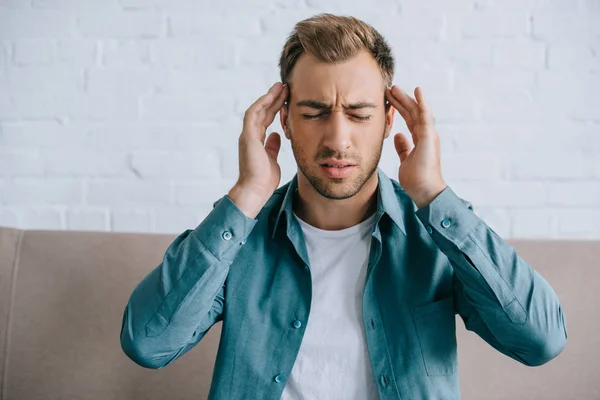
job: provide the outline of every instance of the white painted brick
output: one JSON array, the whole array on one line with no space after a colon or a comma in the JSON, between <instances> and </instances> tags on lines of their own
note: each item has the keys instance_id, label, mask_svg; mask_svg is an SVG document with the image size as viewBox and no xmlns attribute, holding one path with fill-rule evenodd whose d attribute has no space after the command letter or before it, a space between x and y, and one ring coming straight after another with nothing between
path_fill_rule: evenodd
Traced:
<instances>
[{"instance_id":1,"label":"white painted brick","mask_svg":"<svg viewBox=\"0 0 600 400\"><path fill-rule=\"evenodd\" d=\"M548 62L549 68L554 70L558 69L565 70L590 71L600 71L600 45L578 42L557 42L550 44L548 51Z\"/></svg>"},{"instance_id":2,"label":"white painted brick","mask_svg":"<svg viewBox=\"0 0 600 400\"><path fill-rule=\"evenodd\" d=\"M102 121L134 121L138 120L139 110L137 97L129 95L103 95L86 95L57 99L63 103L59 103L57 107L61 107L58 115L66 117L73 120Z\"/></svg>"},{"instance_id":3,"label":"white painted brick","mask_svg":"<svg viewBox=\"0 0 600 400\"><path fill-rule=\"evenodd\" d=\"M218 152L213 149L199 149L193 153L161 152L151 152L147 151L134 153L131 160L131 168L140 176L144 178L167 178L174 179L195 177L199 178L220 177L219 169L220 159Z\"/></svg>"},{"instance_id":4,"label":"white painted brick","mask_svg":"<svg viewBox=\"0 0 600 400\"><path fill-rule=\"evenodd\" d=\"M557 220L555 210L549 209L543 209L537 207L533 208L525 208L513 209L510 211L512 222L512 236L515 238L530 239L548 239L557 238Z\"/></svg>"},{"instance_id":5,"label":"white painted brick","mask_svg":"<svg viewBox=\"0 0 600 400\"><path fill-rule=\"evenodd\" d=\"M49 176L100 176L98 177L126 175L128 170L127 165L128 158L125 154L121 154L114 152L102 152L85 150L81 151L72 149L68 151L58 151L46 152L46 171Z\"/></svg>"},{"instance_id":6,"label":"white painted brick","mask_svg":"<svg viewBox=\"0 0 600 400\"><path fill-rule=\"evenodd\" d=\"M9 227L18 228L20 225L20 221L17 209L12 208L0 207L0 226L5 227Z\"/></svg>"},{"instance_id":7,"label":"white painted brick","mask_svg":"<svg viewBox=\"0 0 600 400\"><path fill-rule=\"evenodd\" d=\"M30 150L26 151L20 151L12 150L10 151L0 150L0 176L41 176L44 171L44 160L40 157L39 152Z\"/></svg>"},{"instance_id":8,"label":"white painted brick","mask_svg":"<svg viewBox=\"0 0 600 400\"><path fill-rule=\"evenodd\" d=\"M77 19L77 27L79 32L86 37L109 38L152 38L164 35L165 31L165 20L161 13L149 11L127 11L123 12L107 12L79 13Z\"/></svg>"},{"instance_id":9,"label":"white painted brick","mask_svg":"<svg viewBox=\"0 0 600 400\"><path fill-rule=\"evenodd\" d=\"M30 178L20 178L0 188L0 200L1 204L18 206L29 205L59 204L70 205L82 204L83 196L83 186L82 182L74 179L56 179L44 178L43 180Z\"/></svg>"},{"instance_id":10,"label":"white painted brick","mask_svg":"<svg viewBox=\"0 0 600 400\"><path fill-rule=\"evenodd\" d=\"M600 1L596 0L582 0L582 8L583 10L591 12L596 13L600 12Z\"/></svg>"},{"instance_id":11,"label":"white painted brick","mask_svg":"<svg viewBox=\"0 0 600 400\"><path fill-rule=\"evenodd\" d=\"M483 11L476 11L467 13L446 13L445 37L450 39L463 38L469 38L520 37L527 35L530 28L529 15L525 13L498 11L489 12Z\"/></svg>"},{"instance_id":12,"label":"white painted brick","mask_svg":"<svg viewBox=\"0 0 600 400\"><path fill-rule=\"evenodd\" d=\"M153 40L150 44L150 57L152 65L162 68L188 69L199 75L198 68L205 68L211 70L222 68L228 68L232 66L234 62L235 41L218 37L214 37L210 40L188 39L172 39L174 38ZM229 73L230 78L235 74Z\"/></svg>"},{"instance_id":13,"label":"white painted brick","mask_svg":"<svg viewBox=\"0 0 600 400\"><path fill-rule=\"evenodd\" d=\"M105 231L109 230L108 211L105 209L76 208L66 211L66 228L70 230L90 231Z\"/></svg>"},{"instance_id":14,"label":"white painted brick","mask_svg":"<svg viewBox=\"0 0 600 400\"><path fill-rule=\"evenodd\" d=\"M110 221L112 231L123 232L149 232L153 230L153 215L150 211L138 210L123 210L119 209L111 212Z\"/></svg>"},{"instance_id":15,"label":"white painted brick","mask_svg":"<svg viewBox=\"0 0 600 400\"><path fill-rule=\"evenodd\" d=\"M150 61L150 46L148 41L132 40L120 40L109 39L101 41L100 45L100 57L102 65L109 67L124 67L128 68L141 67L147 67Z\"/></svg>"},{"instance_id":16,"label":"white painted brick","mask_svg":"<svg viewBox=\"0 0 600 400\"><path fill-rule=\"evenodd\" d=\"M0 41L0 69L2 69L6 68L9 63L10 45L7 41L7 43L1 43Z\"/></svg>"},{"instance_id":17,"label":"white painted brick","mask_svg":"<svg viewBox=\"0 0 600 400\"><path fill-rule=\"evenodd\" d=\"M180 233L188 229L193 229L199 225L203 216L209 214L206 212L208 207L180 207L174 208L163 208L155 211L155 230L159 232L172 233Z\"/></svg>"},{"instance_id":18,"label":"white painted brick","mask_svg":"<svg viewBox=\"0 0 600 400\"><path fill-rule=\"evenodd\" d=\"M426 101L434 116L436 125L439 123L454 123L462 121L473 121L476 117L475 99L465 98L461 101L456 101L456 96L451 94L438 94L434 91L427 91L427 93L423 87L423 92L426 97ZM405 126L402 116L397 112L395 118ZM406 128L402 128L404 132L408 132ZM410 96L414 98L414 94Z\"/></svg>"},{"instance_id":19,"label":"white painted brick","mask_svg":"<svg viewBox=\"0 0 600 400\"><path fill-rule=\"evenodd\" d=\"M510 179L521 180L541 180L545 179L566 180L591 179L598 178L598 172L595 166L597 163L597 157L586 157L579 155L573 155L561 153L539 153L537 154L519 154L509 161L508 176Z\"/></svg>"},{"instance_id":20,"label":"white painted brick","mask_svg":"<svg viewBox=\"0 0 600 400\"><path fill-rule=\"evenodd\" d=\"M25 208L20 211L20 229L43 230L61 230L65 229L63 212L59 209L41 208Z\"/></svg>"},{"instance_id":21,"label":"white painted brick","mask_svg":"<svg viewBox=\"0 0 600 400\"><path fill-rule=\"evenodd\" d=\"M87 204L98 206L119 206L123 205L132 206L152 205L159 206L163 206L172 203L172 195L171 184L157 181L144 181L144 182L128 180L99 180L90 181L88 184L86 199Z\"/></svg>"},{"instance_id":22,"label":"white painted brick","mask_svg":"<svg viewBox=\"0 0 600 400\"><path fill-rule=\"evenodd\" d=\"M533 16L533 33L534 37L552 41L561 41L575 43L584 41L589 42L597 42L597 36L600 35L600 24L598 24L597 17L593 14L578 14L574 13L566 14L562 13L550 14L540 14L538 13Z\"/></svg>"},{"instance_id":23,"label":"white painted brick","mask_svg":"<svg viewBox=\"0 0 600 400\"><path fill-rule=\"evenodd\" d=\"M480 124L467 125L461 124L437 124L437 130L441 137L448 137L454 144L454 152L467 154L478 152L494 152L502 156L519 153L528 155L549 152L555 154L561 152L569 154L590 153L600 153L600 135L598 135L598 128L593 125L578 125L572 122L562 124L550 120L543 124L534 123L529 125L517 124L512 125Z\"/></svg>"},{"instance_id":24,"label":"white painted brick","mask_svg":"<svg viewBox=\"0 0 600 400\"><path fill-rule=\"evenodd\" d=\"M92 0L31 0L32 5L34 8L47 9L81 10L87 10L92 9L105 10L108 8L116 8L115 0L106 0L102 1Z\"/></svg>"},{"instance_id":25,"label":"white painted brick","mask_svg":"<svg viewBox=\"0 0 600 400\"><path fill-rule=\"evenodd\" d=\"M441 162L443 166L443 175L451 179L470 180L481 180L486 181L495 179L500 177L500 171L498 159L494 154L486 154L481 153L474 155L450 154L441 154Z\"/></svg>"},{"instance_id":26,"label":"white painted brick","mask_svg":"<svg viewBox=\"0 0 600 400\"><path fill-rule=\"evenodd\" d=\"M515 86L512 93L498 93L490 92L489 94L483 93L477 95L477 106L481 121L487 124L494 124L500 127L509 126L513 126L519 123L524 125L541 124L546 123L550 117L557 123L565 123L567 120L567 115L559 109L557 102L549 103L547 99L540 99L534 96L528 89Z\"/></svg>"},{"instance_id":27,"label":"white painted brick","mask_svg":"<svg viewBox=\"0 0 600 400\"><path fill-rule=\"evenodd\" d=\"M80 70L61 68L52 68L37 66L22 67L17 67L7 68L0 76L0 90L11 93L18 94L56 94L75 93L83 90L83 74Z\"/></svg>"},{"instance_id":28,"label":"white painted brick","mask_svg":"<svg viewBox=\"0 0 600 400\"><path fill-rule=\"evenodd\" d=\"M216 201L227 194L234 185L236 181L235 179L226 179L224 180L207 180L206 182L192 183L182 183L174 185L174 192L175 204L187 206L211 206Z\"/></svg>"},{"instance_id":29,"label":"white painted brick","mask_svg":"<svg viewBox=\"0 0 600 400\"><path fill-rule=\"evenodd\" d=\"M6 10L0 9L0 38L4 39L37 38L51 39L52 38L66 38L72 35L74 31L74 15L68 12L49 10Z\"/></svg>"},{"instance_id":30,"label":"white painted brick","mask_svg":"<svg viewBox=\"0 0 600 400\"><path fill-rule=\"evenodd\" d=\"M171 13L168 17L168 32L169 36L177 38L182 37L196 37L204 39L211 36L222 37L229 37L237 35L257 35L261 33L260 21L257 14L253 15L252 11L242 13L220 12L212 13L210 18L206 18L205 12L200 11L196 12L177 12Z\"/></svg>"},{"instance_id":31,"label":"white painted brick","mask_svg":"<svg viewBox=\"0 0 600 400\"><path fill-rule=\"evenodd\" d=\"M558 111L571 118L576 119L585 119L600 120L600 109L597 104L598 94L600 91L600 75L593 73L579 73L575 74L569 71L559 71L540 71L537 77L538 81L538 87L536 91L536 97L539 99L557 99L553 103ZM559 101L564 98L577 99L577 101Z\"/></svg>"},{"instance_id":32,"label":"white painted brick","mask_svg":"<svg viewBox=\"0 0 600 400\"><path fill-rule=\"evenodd\" d=\"M149 122L206 122L217 121L221 119L229 117L234 109L234 100L232 96L226 96L220 93L212 96L204 93L198 94L194 93L181 96L169 95L159 95L147 97L142 99L141 106L142 113L141 115L142 121Z\"/></svg>"},{"instance_id":33,"label":"white painted brick","mask_svg":"<svg viewBox=\"0 0 600 400\"><path fill-rule=\"evenodd\" d=\"M152 71L135 69L131 68L127 69L115 69L96 68L86 71L87 81L86 88L89 93L100 94L106 93L131 95L142 94L150 94L154 91L156 74Z\"/></svg>"},{"instance_id":34,"label":"white painted brick","mask_svg":"<svg viewBox=\"0 0 600 400\"><path fill-rule=\"evenodd\" d=\"M489 69L483 68L468 68L454 70L454 90L461 95L483 94L492 96L496 96L500 94L513 94L517 91L534 90L536 83L536 72L524 70Z\"/></svg>"},{"instance_id":35,"label":"white painted brick","mask_svg":"<svg viewBox=\"0 0 600 400\"><path fill-rule=\"evenodd\" d=\"M178 131L185 128L179 126L159 125L144 125L133 122L120 124L113 123L88 124L87 134L89 146L95 149L102 150L133 150L137 149L168 150L175 150L181 148L177 143L176 136Z\"/></svg>"},{"instance_id":36,"label":"white painted brick","mask_svg":"<svg viewBox=\"0 0 600 400\"><path fill-rule=\"evenodd\" d=\"M66 149L64 148L75 149L85 146L86 141L85 131L80 127L62 124L56 121L33 121L5 122L0 124L0 147L18 149L22 148L35 149Z\"/></svg>"},{"instance_id":37,"label":"white painted brick","mask_svg":"<svg viewBox=\"0 0 600 400\"><path fill-rule=\"evenodd\" d=\"M238 139L243 127L242 121L233 120L220 123L172 127L164 131L164 134L174 136L178 149L192 151L197 149L217 147L222 148L232 147L236 148Z\"/></svg>"},{"instance_id":38,"label":"white painted brick","mask_svg":"<svg viewBox=\"0 0 600 400\"><path fill-rule=\"evenodd\" d=\"M501 43L495 44L492 49L493 64L497 67L510 69L515 67L531 69L541 69L545 68L546 51L546 47L544 43L530 40L518 39L520 40L512 40Z\"/></svg>"},{"instance_id":39,"label":"white painted brick","mask_svg":"<svg viewBox=\"0 0 600 400\"><path fill-rule=\"evenodd\" d=\"M396 79L394 84L402 87L410 96L414 98L414 91L417 86L422 87L425 96L436 94L443 95L449 93L452 87L452 70L442 67L425 67L421 65L405 63L396 69Z\"/></svg>"},{"instance_id":40,"label":"white painted brick","mask_svg":"<svg viewBox=\"0 0 600 400\"><path fill-rule=\"evenodd\" d=\"M483 182L457 182L460 192L459 196L469 200L474 204L474 208L479 207L532 207L537 206L541 207L546 205L547 196L547 190L544 184L540 182L504 182L492 181L491 179ZM444 173L445 167L443 164L442 171Z\"/></svg>"},{"instance_id":41,"label":"white painted brick","mask_svg":"<svg viewBox=\"0 0 600 400\"><path fill-rule=\"evenodd\" d=\"M600 224L597 222L600 221L600 211L597 206L593 208L561 209L556 211L556 216L558 223L558 232L561 238L570 239L581 239L596 238L600 237Z\"/></svg>"},{"instance_id":42,"label":"white painted brick","mask_svg":"<svg viewBox=\"0 0 600 400\"><path fill-rule=\"evenodd\" d=\"M51 63L54 59L56 45L56 41L51 41L40 39L34 39L32 40L19 40L14 42L13 49L13 55L15 64L23 66L34 65L46 65Z\"/></svg>"},{"instance_id":43,"label":"white painted brick","mask_svg":"<svg viewBox=\"0 0 600 400\"><path fill-rule=\"evenodd\" d=\"M549 182L546 184L548 188L548 204L552 206L562 206L566 205L580 207L584 208L589 207L593 207L600 204L600 180L596 180L594 181L568 182Z\"/></svg>"},{"instance_id":44,"label":"white painted brick","mask_svg":"<svg viewBox=\"0 0 600 400\"><path fill-rule=\"evenodd\" d=\"M498 2L494 0L476 0L474 6L476 10L484 10L492 12L500 10L517 12L516 11L528 12L532 11L544 13L565 12L572 12L578 10L577 2L570 0L505 0L501 2Z\"/></svg>"},{"instance_id":45,"label":"white painted brick","mask_svg":"<svg viewBox=\"0 0 600 400\"><path fill-rule=\"evenodd\" d=\"M257 1L233 0L223 5L187 0L35 0L25 1L5 0L0 7L0 161L5 163L0 176L0 221L37 228L178 232L199 222L238 178L237 142L245 109L279 79L278 57L287 36L298 21L326 10L356 16L371 24L389 40L396 58L395 83L412 92L416 85L423 87L440 135L444 178L474 205L479 214L501 236L582 237L600 236L593 224L574 222L580 209L589 220L600 203L595 185L600 179L599 102L597 0L505 0L408 1L380 0L373 5L334 0L325 5L312 0L263 0ZM288 140L283 139L279 160L283 185L298 171ZM380 164L395 180L399 161L390 139L385 144ZM403 119L396 113L393 131L408 133ZM135 162L151 180L138 180L130 162ZM277 116L267 131L282 132Z\"/></svg>"},{"instance_id":46,"label":"white painted brick","mask_svg":"<svg viewBox=\"0 0 600 400\"><path fill-rule=\"evenodd\" d=\"M55 56L56 63L77 67L95 65L97 62L97 58L98 48L97 41L93 39L63 39L58 41Z\"/></svg>"},{"instance_id":47,"label":"white painted brick","mask_svg":"<svg viewBox=\"0 0 600 400\"><path fill-rule=\"evenodd\" d=\"M50 95L15 95L11 96L3 95L0 91L0 119L7 120L38 119L51 119L55 117L57 113L56 108L55 97Z\"/></svg>"}]
</instances>

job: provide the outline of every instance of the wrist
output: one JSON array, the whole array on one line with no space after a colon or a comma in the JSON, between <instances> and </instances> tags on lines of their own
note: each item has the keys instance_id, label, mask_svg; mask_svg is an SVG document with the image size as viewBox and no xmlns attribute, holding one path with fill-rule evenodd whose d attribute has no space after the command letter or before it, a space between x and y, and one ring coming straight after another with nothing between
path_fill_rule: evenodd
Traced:
<instances>
[{"instance_id":1,"label":"wrist","mask_svg":"<svg viewBox=\"0 0 600 400\"><path fill-rule=\"evenodd\" d=\"M253 191L236 184L229 192L227 195L232 202L248 217L254 219L262 209L266 203L264 196L262 196Z\"/></svg>"},{"instance_id":2,"label":"wrist","mask_svg":"<svg viewBox=\"0 0 600 400\"><path fill-rule=\"evenodd\" d=\"M443 182L433 187L428 188L421 191L413 196L410 196L413 201L418 208L419 209L423 208L427 206L448 186Z\"/></svg>"}]
</instances>

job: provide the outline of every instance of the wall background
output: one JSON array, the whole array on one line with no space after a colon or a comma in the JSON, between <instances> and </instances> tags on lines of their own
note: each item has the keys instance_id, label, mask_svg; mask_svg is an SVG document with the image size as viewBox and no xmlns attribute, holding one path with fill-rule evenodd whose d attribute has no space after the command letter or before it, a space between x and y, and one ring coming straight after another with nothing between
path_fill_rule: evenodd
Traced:
<instances>
[{"instance_id":1,"label":"wall background","mask_svg":"<svg viewBox=\"0 0 600 400\"><path fill-rule=\"evenodd\" d=\"M395 82L411 93L417 85L422 86L434 113L442 144L442 167L445 180L459 196L472 202L478 215L503 237L536 238L600 238L600 0L436 0L418 1L378 0L370 2L299 0L226 1L186 0L0 0L0 225L42 229L72 229L178 233L199 223L211 209L214 201L224 195L237 179L237 142L244 110L279 78L277 66L279 51L296 21L323 11L353 15L370 23L386 37L394 49L397 65ZM391 140L386 140L381 166L395 180L399 163ZM285 138L280 156L284 183L295 174L295 161ZM408 132L399 113L394 131ZM282 132L277 118L272 128Z\"/></svg>"}]
</instances>

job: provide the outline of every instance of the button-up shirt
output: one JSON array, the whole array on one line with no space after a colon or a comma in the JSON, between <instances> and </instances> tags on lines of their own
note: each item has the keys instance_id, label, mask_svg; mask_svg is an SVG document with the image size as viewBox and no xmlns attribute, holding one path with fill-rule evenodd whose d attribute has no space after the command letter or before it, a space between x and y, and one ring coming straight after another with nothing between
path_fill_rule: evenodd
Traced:
<instances>
[{"instance_id":1,"label":"button-up shirt","mask_svg":"<svg viewBox=\"0 0 600 400\"><path fill-rule=\"evenodd\" d=\"M371 365L381 399L459 399L455 315L459 314L467 329L474 332L500 352L528 366L537 366L547 362L560 353L566 344L567 335L563 310L553 288L516 251L475 214L471 203L458 197L448 185L430 204L418 209L400 185L378 169L377 206L362 301L362 315ZM161 262L135 288L124 310L121 337L121 348L133 361L146 368L163 368L195 346L216 322L223 321L221 340L215 364L209 398L215 400L250 399L279 399L298 353L306 327L310 322L311 286L310 265L302 230L292 213L297 184L296 177L276 190L256 218L248 218L226 195L218 200L209 214L195 229L186 230L170 244Z\"/></svg>"}]
</instances>

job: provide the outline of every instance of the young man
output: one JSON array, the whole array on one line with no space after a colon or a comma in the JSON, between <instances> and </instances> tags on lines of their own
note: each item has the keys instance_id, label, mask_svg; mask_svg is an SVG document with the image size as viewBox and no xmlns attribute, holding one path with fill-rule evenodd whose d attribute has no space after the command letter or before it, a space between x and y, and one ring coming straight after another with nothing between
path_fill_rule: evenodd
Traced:
<instances>
[{"instance_id":1,"label":"young man","mask_svg":"<svg viewBox=\"0 0 600 400\"><path fill-rule=\"evenodd\" d=\"M567 336L562 308L551 286L475 213L470 203L461 199L442 180L438 134L422 91L417 87L414 99L392 83L394 61L388 44L376 30L358 19L323 14L298 23L285 45L280 58L281 80L246 111L239 143L240 176L237 183L197 228L182 233L168 248L162 262L135 288L124 312L120 343L126 355L146 368L162 368L194 347L216 321L224 321L209 399L458 399L460 395L457 371L455 317L457 312L468 327L500 352L526 365L535 366L548 362L563 350ZM412 149L406 136L398 133L393 140L401 163L397 182L377 168L385 138L389 136L396 109L406 121L415 145ZM277 157L281 143L279 134L265 135L277 113L298 165L298 174L281 188Z\"/></svg>"}]
</instances>

